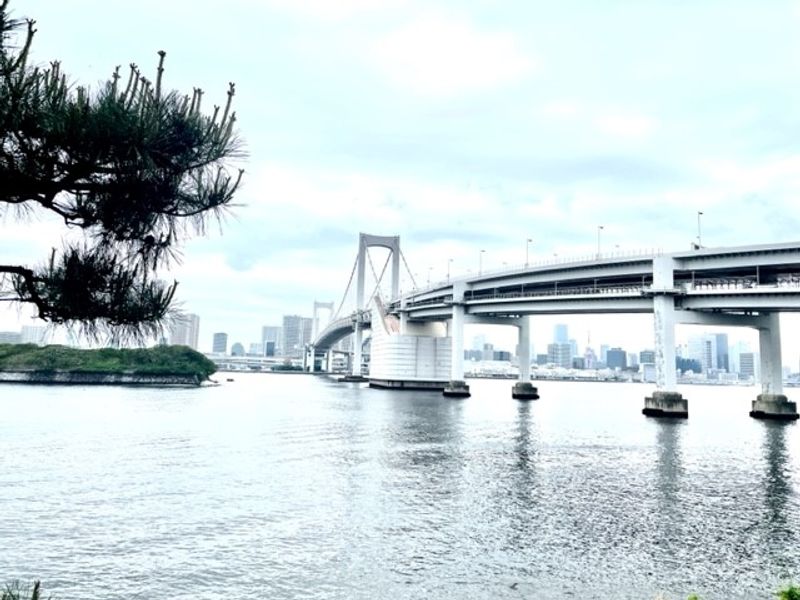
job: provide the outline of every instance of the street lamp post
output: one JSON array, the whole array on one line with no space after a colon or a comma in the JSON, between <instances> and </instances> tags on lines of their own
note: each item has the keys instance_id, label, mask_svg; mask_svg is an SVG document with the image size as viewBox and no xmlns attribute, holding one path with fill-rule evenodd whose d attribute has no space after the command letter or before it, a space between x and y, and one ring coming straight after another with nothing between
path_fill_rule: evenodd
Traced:
<instances>
[{"instance_id":1,"label":"street lamp post","mask_svg":"<svg viewBox=\"0 0 800 600\"><path fill-rule=\"evenodd\" d=\"M529 264L529 246L532 241L534 241L530 238L527 238L526 243L526 250L525 267L527 268Z\"/></svg>"},{"instance_id":2,"label":"street lamp post","mask_svg":"<svg viewBox=\"0 0 800 600\"><path fill-rule=\"evenodd\" d=\"M701 211L697 211L697 227L698 233L697 237L698 243L698 248L702 248L701 229L701 217L704 213Z\"/></svg>"},{"instance_id":3,"label":"street lamp post","mask_svg":"<svg viewBox=\"0 0 800 600\"><path fill-rule=\"evenodd\" d=\"M451 258L449 258L447 264L447 281L449 284L450 279L451 265L453 261L453 259Z\"/></svg>"},{"instance_id":4,"label":"street lamp post","mask_svg":"<svg viewBox=\"0 0 800 600\"><path fill-rule=\"evenodd\" d=\"M429 288L431 284L431 274L433 267L429 265L428 269L427 284Z\"/></svg>"},{"instance_id":5,"label":"street lamp post","mask_svg":"<svg viewBox=\"0 0 800 600\"><path fill-rule=\"evenodd\" d=\"M601 251L601 232L604 228L604 226L602 225L598 225L597 228L597 257L598 261L600 259Z\"/></svg>"},{"instance_id":6,"label":"street lamp post","mask_svg":"<svg viewBox=\"0 0 800 600\"><path fill-rule=\"evenodd\" d=\"M482 249L481 249L479 253L479 268L478 275L480 276L482 273L482 261L483 255L486 251Z\"/></svg>"}]
</instances>

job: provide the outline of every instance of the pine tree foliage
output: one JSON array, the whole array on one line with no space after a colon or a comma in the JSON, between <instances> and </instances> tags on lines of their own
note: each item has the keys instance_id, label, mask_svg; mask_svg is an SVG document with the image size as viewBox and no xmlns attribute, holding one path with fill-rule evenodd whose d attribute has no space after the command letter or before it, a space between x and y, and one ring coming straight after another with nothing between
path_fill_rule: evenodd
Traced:
<instances>
[{"instance_id":1,"label":"pine tree foliage","mask_svg":"<svg viewBox=\"0 0 800 600\"><path fill-rule=\"evenodd\" d=\"M68 229L80 232L80 241L65 243L40 266L5 265L0 257L0 300L34 304L42 320L75 326L88 336L141 339L159 333L170 316L177 282L166 283L155 278L155 271L177 256L177 244L191 234L202 234L210 219L217 219L229 208L243 171L230 169L230 160L241 156L232 104L234 85L230 84L224 107L215 106L209 116L200 111L204 92L197 88L188 96L162 88L165 52L161 52L154 81L148 80L133 63L124 77L118 67L97 93L71 84L57 61L44 68L31 64L29 53L36 32L35 21L12 19L7 0L0 0L0 214L12 206L25 211L48 211L59 215Z\"/></svg>"}]
</instances>

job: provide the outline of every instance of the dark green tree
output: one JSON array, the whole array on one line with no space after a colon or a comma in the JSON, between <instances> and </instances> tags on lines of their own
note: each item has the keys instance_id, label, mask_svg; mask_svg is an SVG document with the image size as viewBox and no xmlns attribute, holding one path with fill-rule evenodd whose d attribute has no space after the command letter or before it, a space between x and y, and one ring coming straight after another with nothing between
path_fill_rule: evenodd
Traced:
<instances>
[{"instance_id":1,"label":"dark green tree","mask_svg":"<svg viewBox=\"0 0 800 600\"><path fill-rule=\"evenodd\" d=\"M31 64L29 54L36 29L34 21L11 18L7 0L0 0L0 216L10 208L17 208L16 217L42 210L57 214L74 233L39 266L4 264L0 256L0 300L34 304L40 318L50 323L72 325L91 337L143 338L158 334L174 312L170 309L178 282L167 283L156 278L155 271L177 257L177 244L191 234L202 234L208 222L229 208L243 171L230 169L230 160L241 156L231 104L235 88L231 83L224 108L215 106L210 116L201 112L202 90L195 88L190 96L162 89L165 54L162 50L154 82L147 79L133 63L126 78L118 70L94 93L84 87L72 86L57 61L44 68Z\"/></svg>"}]
</instances>

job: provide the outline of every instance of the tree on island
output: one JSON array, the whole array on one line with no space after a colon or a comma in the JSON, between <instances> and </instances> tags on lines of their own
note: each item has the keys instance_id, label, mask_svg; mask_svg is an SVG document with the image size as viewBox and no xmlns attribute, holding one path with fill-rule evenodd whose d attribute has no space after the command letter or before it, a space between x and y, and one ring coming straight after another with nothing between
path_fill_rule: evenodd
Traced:
<instances>
[{"instance_id":1,"label":"tree on island","mask_svg":"<svg viewBox=\"0 0 800 600\"><path fill-rule=\"evenodd\" d=\"M0 215L14 207L18 218L42 210L57 214L79 241L66 241L40 266L2 264L0 259L0 301L34 304L40 320L77 327L84 335L141 340L159 334L170 317L177 282L168 283L155 278L155 271L176 257L176 244L191 234L202 234L210 219L217 218L230 204L243 172L229 169L228 160L240 156L231 103L235 86L230 83L225 108L215 106L210 117L201 112L202 90L195 88L189 96L161 88L165 53L161 52L155 81L149 81L132 63L127 77L120 77L119 66L95 94L81 86L73 87L57 61L42 69L29 63L29 53L36 29L34 21L11 18L7 0L0 0Z\"/></svg>"}]
</instances>

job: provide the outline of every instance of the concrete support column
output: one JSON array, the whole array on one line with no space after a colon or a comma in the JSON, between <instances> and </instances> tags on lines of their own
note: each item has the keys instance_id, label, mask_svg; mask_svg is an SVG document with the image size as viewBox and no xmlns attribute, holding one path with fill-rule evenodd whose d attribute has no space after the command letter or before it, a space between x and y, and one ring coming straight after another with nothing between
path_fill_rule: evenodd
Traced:
<instances>
[{"instance_id":1,"label":"concrete support column","mask_svg":"<svg viewBox=\"0 0 800 600\"><path fill-rule=\"evenodd\" d=\"M354 325L353 344L354 344L353 351L353 359L351 376L361 378L362 376L361 368L362 360L362 354L363 332L359 317Z\"/></svg>"},{"instance_id":2,"label":"concrete support column","mask_svg":"<svg viewBox=\"0 0 800 600\"><path fill-rule=\"evenodd\" d=\"M782 364L780 334L779 313L768 313L761 316L762 322L759 326L760 378L762 392L752 403L751 417L760 419L783 420L794 420L798 419L796 403L788 401L787 397L783 394L782 377Z\"/></svg>"},{"instance_id":3,"label":"concrete support column","mask_svg":"<svg viewBox=\"0 0 800 600\"><path fill-rule=\"evenodd\" d=\"M674 262L671 257L658 257L653 260L653 284L651 290L653 294L654 329L656 380L656 391L650 396L645 398L645 406L642 412L645 416L688 418L688 402L677 390L677 380L675 364L675 315Z\"/></svg>"},{"instance_id":4,"label":"concrete support column","mask_svg":"<svg viewBox=\"0 0 800 600\"><path fill-rule=\"evenodd\" d=\"M538 391L532 384L530 380L530 316L524 316L519 318L518 323L518 338L517 353L519 365L519 381L512 387L512 398L522 400L534 400L539 398Z\"/></svg>"},{"instance_id":5,"label":"concrete support column","mask_svg":"<svg viewBox=\"0 0 800 600\"><path fill-rule=\"evenodd\" d=\"M783 394L782 379L782 365L779 314L774 312L763 315L764 325L759 330L760 374L760 381L763 394Z\"/></svg>"},{"instance_id":6,"label":"concrete support column","mask_svg":"<svg viewBox=\"0 0 800 600\"><path fill-rule=\"evenodd\" d=\"M313 374L316 370L316 350L314 346L309 346L308 350L309 370Z\"/></svg>"},{"instance_id":7,"label":"concrete support column","mask_svg":"<svg viewBox=\"0 0 800 600\"><path fill-rule=\"evenodd\" d=\"M451 376L448 384L443 391L444 396L457 397L470 397L469 387L464 380L464 332L465 308L463 303L464 289L464 283L453 287L452 319L449 323L451 342Z\"/></svg>"}]
</instances>

